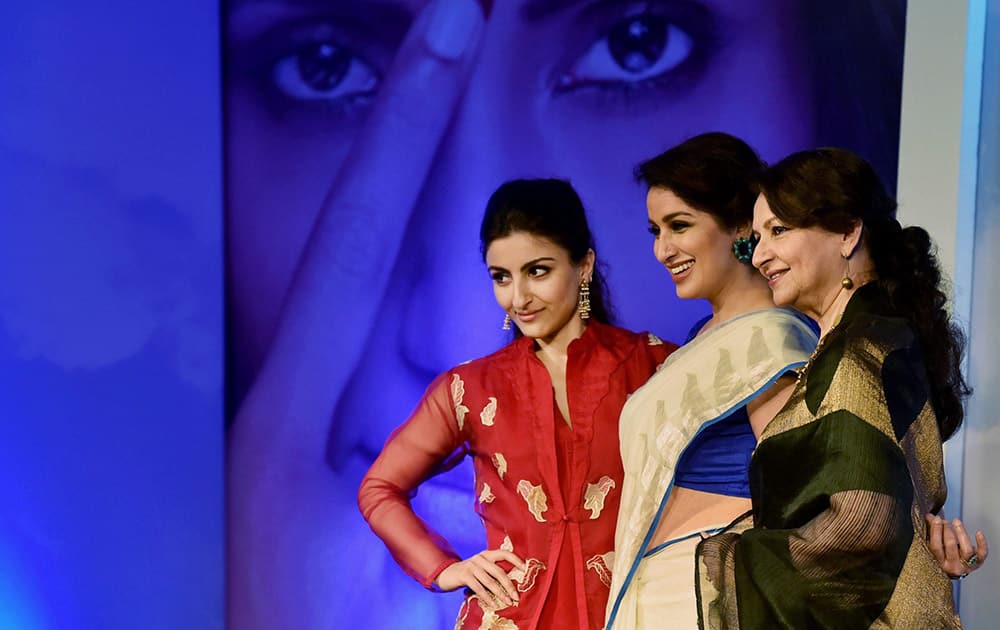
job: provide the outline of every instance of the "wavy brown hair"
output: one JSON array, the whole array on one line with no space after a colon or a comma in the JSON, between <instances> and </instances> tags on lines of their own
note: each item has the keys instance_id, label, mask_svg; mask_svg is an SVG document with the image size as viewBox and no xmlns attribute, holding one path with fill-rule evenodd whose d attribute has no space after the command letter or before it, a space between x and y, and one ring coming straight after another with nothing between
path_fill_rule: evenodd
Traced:
<instances>
[{"instance_id":1,"label":"wavy brown hair","mask_svg":"<svg viewBox=\"0 0 1000 630\"><path fill-rule=\"evenodd\" d=\"M936 256L936 249L927 231L917 226L902 228L896 218L896 201L889 195L870 163L845 149L822 148L792 154L765 171L759 179L759 188L775 216L791 227L818 227L831 232L843 234L850 232L859 221L863 222L862 244L874 262L878 285L887 293L892 313L908 321L915 331L924 354L924 362L931 391L931 397L942 439L950 438L963 422L964 414L963 401L971 392L961 371L961 362L965 346L965 335L952 321L947 306L946 286Z\"/></svg>"}]
</instances>

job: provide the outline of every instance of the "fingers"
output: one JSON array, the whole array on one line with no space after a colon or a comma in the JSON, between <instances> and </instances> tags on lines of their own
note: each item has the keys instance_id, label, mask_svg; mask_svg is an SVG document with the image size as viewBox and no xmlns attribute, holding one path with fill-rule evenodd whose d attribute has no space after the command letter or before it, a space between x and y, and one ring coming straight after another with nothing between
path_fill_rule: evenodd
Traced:
<instances>
[{"instance_id":1,"label":"fingers","mask_svg":"<svg viewBox=\"0 0 1000 630\"><path fill-rule=\"evenodd\" d=\"M476 574L477 579L492 593L497 600L508 606L519 600L519 595L516 587L503 569L487 558L484 553L475 557L480 572Z\"/></svg>"},{"instance_id":2,"label":"fingers","mask_svg":"<svg viewBox=\"0 0 1000 630\"><path fill-rule=\"evenodd\" d=\"M503 560L509 562L514 566L522 571L527 569L527 566L521 558L512 552L504 550L493 550L489 552L494 561L498 561Z\"/></svg>"},{"instance_id":3,"label":"fingers","mask_svg":"<svg viewBox=\"0 0 1000 630\"><path fill-rule=\"evenodd\" d=\"M958 546L958 551L960 559L964 562L973 556L976 551L961 520L957 518L952 520L952 524Z\"/></svg>"},{"instance_id":4,"label":"fingers","mask_svg":"<svg viewBox=\"0 0 1000 630\"><path fill-rule=\"evenodd\" d=\"M981 531L977 531L975 535L975 546L972 542L963 523L960 519L954 519L954 525L958 542L963 565L963 572L971 572L977 570L984 564L989 552L988 542L985 536Z\"/></svg>"},{"instance_id":5,"label":"fingers","mask_svg":"<svg viewBox=\"0 0 1000 630\"><path fill-rule=\"evenodd\" d=\"M942 526L942 534L945 557L947 561L950 565L961 563L962 559L960 555L956 536L951 524L944 520L939 518Z\"/></svg>"},{"instance_id":6,"label":"fingers","mask_svg":"<svg viewBox=\"0 0 1000 630\"><path fill-rule=\"evenodd\" d=\"M409 220L437 151L463 93L484 27L483 10L475 0L431 0L415 19L381 85L377 99L352 145L349 158L332 178L332 184L324 200L287 295L269 353L236 422L241 425L259 417L266 425L270 418L281 418L280 431L267 431L270 451L289 441L290 449L315 444L318 461L322 461L329 431L328 419L362 354L367 334L344 334L344 330L357 330L358 322L374 322ZM294 383L297 396L278 395L287 392L289 383Z\"/></svg>"},{"instance_id":7,"label":"fingers","mask_svg":"<svg viewBox=\"0 0 1000 630\"><path fill-rule=\"evenodd\" d=\"M942 520L932 514L926 514L925 518L928 524L928 547L935 559L940 565L944 566L946 560L943 543L943 524Z\"/></svg>"},{"instance_id":8,"label":"fingers","mask_svg":"<svg viewBox=\"0 0 1000 630\"><path fill-rule=\"evenodd\" d=\"M486 550L467 559L449 566L438 576L437 585L443 590L453 590L464 586L470 589L481 601L499 608L503 608L516 604L519 600L519 593L516 586L507 574L496 562L500 560L506 560L519 567L525 567L524 562L514 554L503 550Z\"/></svg>"},{"instance_id":9,"label":"fingers","mask_svg":"<svg viewBox=\"0 0 1000 630\"><path fill-rule=\"evenodd\" d=\"M989 555L988 541L981 531L976 532L974 545L963 522L958 517L949 522L941 517L926 513L925 518L928 525L928 547L935 559L946 573L953 578L961 578L978 569Z\"/></svg>"},{"instance_id":10,"label":"fingers","mask_svg":"<svg viewBox=\"0 0 1000 630\"><path fill-rule=\"evenodd\" d=\"M987 539L981 531L977 531L976 536L977 550L977 554L979 558L979 567L984 563L988 556L989 548Z\"/></svg>"},{"instance_id":11,"label":"fingers","mask_svg":"<svg viewBox=\"0 0 1000 630\"><path fill-rule=\"evenodd\" d=\"M438 147L459 101L484 25L482 9L475 0L432 0L414 22L384 82L385 86L365 125L352 146L351 157L339 173L324 203L324 215L331 218L317 226L333 232L340 247L330 251L335 272L349 277L358 290L369 293L371 276L386 276L405 232L405 223L413 209ZM381 264L371 264L372 257L377 257Z\"/></svg>"},{"instance_id":12,"label":"fingers","mask_svg":"<svg viewBox=\"0 0 1000 630\"><path fill-rule=\"evenodd\" d=\"M967 569L959 554L957 540L950 524L943 518L930 514L926 514L925 518L928 524L928 547L938 564L949 577L956 578L960 577L967 573Z\"/></svg>"}]
</instances>

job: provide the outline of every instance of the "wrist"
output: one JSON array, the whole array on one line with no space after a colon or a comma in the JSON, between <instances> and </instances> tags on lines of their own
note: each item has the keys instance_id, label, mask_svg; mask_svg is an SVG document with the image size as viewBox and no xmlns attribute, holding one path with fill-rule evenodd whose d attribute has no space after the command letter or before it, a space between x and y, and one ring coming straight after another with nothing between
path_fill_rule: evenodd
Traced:
<instances>
[{"instance_id":1,"label":"wrist","mask_svg":"<svg viewBox=\"0 0 1000 630\"><path fill-rule=\"evenodd\" d=\"M446 592L438 585L437 581L440 576L446 569L460 561L458 558L450 557L440 563L423 582L425 587L435 592Z\"/></svg>"}]
</instances>

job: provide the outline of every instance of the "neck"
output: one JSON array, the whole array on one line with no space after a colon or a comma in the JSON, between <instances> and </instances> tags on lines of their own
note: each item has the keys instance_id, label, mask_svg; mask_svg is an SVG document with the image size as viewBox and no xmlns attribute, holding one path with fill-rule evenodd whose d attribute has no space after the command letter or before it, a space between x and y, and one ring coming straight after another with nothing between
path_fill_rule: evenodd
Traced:
<instances>
[{"instance_id":1,"label":"neck","mask_svg":"<svg viewBox=\"0 0 1000 630\"><path fill-rule=\"evenodd\" d=\"M809 315L815 319L820 329L820 338L825 337L831 329L837 325L851 297L858 288L857 286L849 290L841 287L827 307L821 312L814 313Z\"/></svg>"},{"instance_id":2,"label":"neck","mask_svg":"<svg viewBox=\"0 0 1000 630\"><path fill-rule=\"evenodd\" d=\"M772 296L766 280L757 270L747 265L741 265L738 272L734 274L732 280L717 294L708 298L712 311L712 318L708 325L714 325L728 320L740 315L750 312L774 307Z\"/></svg>"},{"instance_id":3,"label":"neck","mask_svg":"<svg viewBox=\"0 0 1000 630\"><path fill-rule=\"evenodd\" d=\"M876 279L877 275L872 261L864 248L859 248L855 254L847 259L844 279L849 278L854 285L850 288L845 288L839 282L831 292L832 296L823 302L812 312L806 309L799 309L815 320L819 326L821 340L833 328L837 325L850 299L858 288Z\"/></svg>"},{"instance_id":4,"label":"neck","mask_svg":"<svg viewBox=\"0 0 1000 630\"><path fill-rule=\"evenodd\" d=\"M820 328L820 338L824 337L828 332L838 324L851 298L858 289L877 278L872 270L852 275L854 286L850 289L846 289L841 286L839 290L827 308L820 313L808 314L816 320Z\"/></svg>"},{"instance_id":5,"label":"neck","mask_svg":"<svg viewBox=\"0 0 1000 630\"><path fill-rule=\"evenodd\" d=\"M552 359L565 359L568 352L568 347L571 342L581 336L586 328L586 324L576 314L561 328L554 334L545 338L539 337L534 340L540 354Z\"/></svg>"}]
</instances>

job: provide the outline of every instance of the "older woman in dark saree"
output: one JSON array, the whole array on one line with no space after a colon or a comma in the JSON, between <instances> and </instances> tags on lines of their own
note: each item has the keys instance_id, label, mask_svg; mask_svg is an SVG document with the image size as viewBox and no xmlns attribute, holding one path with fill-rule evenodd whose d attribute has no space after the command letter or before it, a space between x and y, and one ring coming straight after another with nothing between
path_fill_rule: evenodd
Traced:
<instances>
[{"instance_id":1,"label":"older woman in dark saree","mask_svg":"<svg viewBox=\"0 0 1000 630\"><path fill-rule=\"evenodd\" d=\"M754 230L760 239L752 261L770 283L776 304L792 306L818 321L822 340L800 375L788 402L764 430L751 463L752 520L701 543L698 550L699 622L702 628L948 628L961 626L953 601L950 581L928 548L926 513L938 513L946 495L941 443L955 433L963 418L962 400L969 392L959 368L964 340L945 309L946 299L928 233L919 227L902 228L895 218L896 206L867 162L845 150L823 149L792 154L765 172L754 214ZM965 563L975 564L975 552L963 549Z\"/></svg>"}]
</instances>

